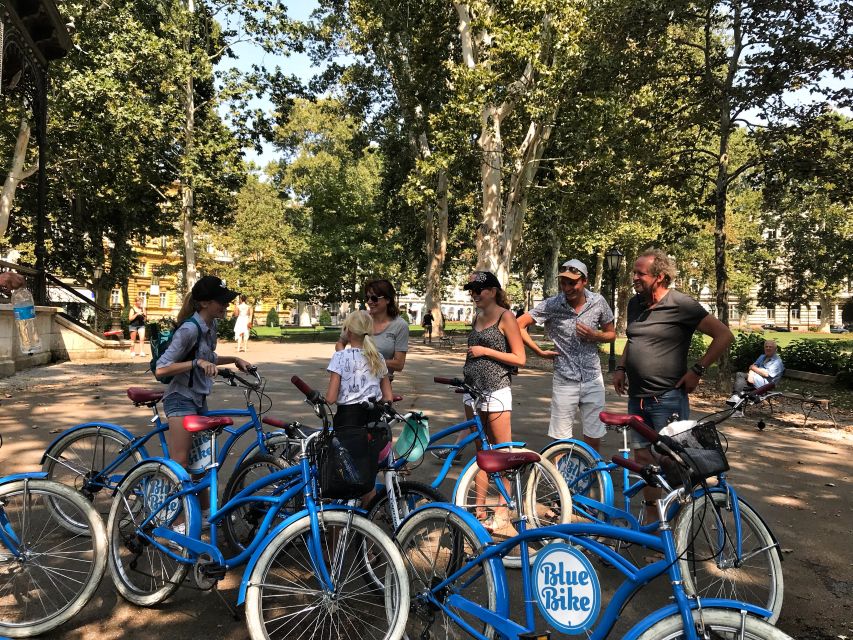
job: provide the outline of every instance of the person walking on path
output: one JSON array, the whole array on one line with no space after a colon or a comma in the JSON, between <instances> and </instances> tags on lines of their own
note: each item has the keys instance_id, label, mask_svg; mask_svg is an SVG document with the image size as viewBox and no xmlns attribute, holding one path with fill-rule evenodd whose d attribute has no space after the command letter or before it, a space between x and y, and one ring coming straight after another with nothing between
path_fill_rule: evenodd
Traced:
<instances>
[{"instance_id":1,"label":"person walking on path","mask_svg":"<svg viewBox=\"0 0 853 640\"><path fill-rule=\"evenodd\" d=\"M369 281L365 286L365 298L367 310L373 321L374 332L373 336L376 347L383 357L393 381L393 373L402 371L405 365L409 339L409 325L400 315L396 302L396 292L390 281L383 279ZM335 345L335 351L341 351L350 343L344 331L339 339Z\"/></svg>"},{"instance_id":2,"label":"person walking on path","mask_svg":"<svg viewBox=\"0 0 853 640\"><path fill-rule=\"evenodd\" d=\"M252 316L252 307L246 302L246 296L242 295L239 298L239 302L235 309L236 319L234 329L238 352L246 352L248 349L248 344L250 335Z\"/></svg>"},{"instance_id":3,"label":"person walking on path","mask_svg":"<svg viewBox=\"0 0 853 640\"><path fill-rule=\"evenodd\" d=\"M628 392L628 412L642 417L648 425L658 431L672 419L689 419L689 394L695 390L707 368L727 350L733 339L733 333L694 299L670 287L676 275L675 263L661 250L648 250L638 257L633 268L633 285L637 295L629 301L627 311L627 343L613 375L614 388L620 395ZM688 370L687 356L693 333L697 329L713 339L703 356ZM642 465L653 463L653 457L647 441L632 431L635 460ZM657 517L652 502L660 491L647 487L644 491L648 517Z\"/></svg>"},{"instance_id":4,"label":"person walking on path","mask_svg":"<svg viewBox=\"0 0 853 640\"><path fill-rule=\"evenodd\" d=\"M586 264L574 258L564 263L558 277L561 293L541 302L529 312L521 315L517 320L523 342L541 357L555 360L552 387L551 414L548 435L554 439L572 438L576 416L579 412L584 441L598 451L606 429L598 416L605 407L605 389L600 363L599 344L611 342L615 339L614 317L612 311L602 296L587 289L588 273ZM529 336L528 327L535 323L545 327L555 346L555 350L545 351Z\"/></svg>"},{"instance_id":5,"label":"person walking on path","mask_svg":"<svg viewBox=\"0 0 853 640\"><path fill-rule=\"evenodd\" d=\"M131 345L131 357L139 356L142 357L146 356L145 349L145 341L146 306L144 297L140 295L135 300L131 307L128 318L129 322L129 329ZM134 348L138 342L138 353Z\"/></svg>"},{"instance_id":6,"label":"person walking on path","mask_svg":"<svg viewBox=\"0 0 853 640\"><path fill-rule=\"evenodd\" d=\"M495 275L490 272L476 271L470 277L469 281L463 288L469 292L477 311L467 343L468 349L463 371L465 381L488 394L488 401L475 408L475 400L466 393L463 399L467 419L473 419L475 409L479 410L489 441L492 445L511 441L511 422L512 402L511 377L526 361L523 341L514 315L510 310L506 295ZM478 518L486 518L485 501L488 479L485 472L479 472L475 478ZM493 532L508 531L511 527L508 510L498 508L486 526Z\"/></svg>"},{"instance_id":7,"label":"person walking on path","mask_svg":"<svg viewBox=\"0 0 853 640\"><path fill-rule=\"evenodd\" d=\"M423 317L422 321L422 325L424 329L424 339L423 341L425 345L428 339L429 344L433 343L432 342L432 332L434 317L429 309Z\"/></svg>"}]
</instances>

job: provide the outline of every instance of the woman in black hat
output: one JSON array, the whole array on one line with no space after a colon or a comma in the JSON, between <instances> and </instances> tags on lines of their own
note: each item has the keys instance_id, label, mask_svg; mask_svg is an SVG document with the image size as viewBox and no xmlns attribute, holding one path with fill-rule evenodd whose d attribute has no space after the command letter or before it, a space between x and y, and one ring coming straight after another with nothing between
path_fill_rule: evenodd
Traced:
<instances>
[{"instance_id":1,"label":"woman in black hat","mask_svg":"<svg viewBox=\"0 0 853 640\"><path fill-rule=\"evenodd\" d=\"M187 415L204 415L207 411L207 400L219 365L234 364L242 371L246 371L252 365L242 358L231 356L220 356L215 353L217 338L217 321L226 317L229 303L239 294L227 288L222 280L215 276L205 276L198 280L184 301L177 318L178 326L166 351L157 362L155 374L158 378L172 376L163 398L163 404L169 423L167 438L170 457L184 467L188 466L188 458L193 436L183 428L183 417Z\"/></svg>"}]
</instances>

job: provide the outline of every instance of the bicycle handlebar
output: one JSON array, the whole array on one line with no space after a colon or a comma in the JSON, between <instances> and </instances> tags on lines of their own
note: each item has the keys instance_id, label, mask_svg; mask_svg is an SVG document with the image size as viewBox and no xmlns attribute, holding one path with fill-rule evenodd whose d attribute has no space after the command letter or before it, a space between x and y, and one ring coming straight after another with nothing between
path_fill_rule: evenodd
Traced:
<instances>
[{"instance_id":1,"label":"bicycle handlebar","mask_svg":"<svg viewBox=\"0 0 853 640\"><path fill-rule=\"evenodd\" d=\"M614 455L611 459L613 463L636 473L642 474L645 469L645 466L640 464L634 460L628 459L618 455Z\"/></svg>"},{"instance_id":2,"label":"bicycle handlebar","mask_svg":"<svg viewBox=\"0 0 853 640\"><path fill-rule=\"evenodd\" d=\"M755 398L768 392L772 390L776 387L776 382L770 382L761 387L757 388L749 393L748 396Z\"/></svg>"},{"instance_id":3,"label":"bicycle handlebar","mask_svg":"<svg viewBox=\"0 0 853 640\"><path fill-rule=\"evenodd\" d=\"M321 402L325 402L320 393L313 389L298 376L295 375L291 377L291 383L297 387L306 397L309 402L313 404L317 404Z\"/></svg>"},{"instance_id":4,"label":"bicycle handlebar","mask_svg":"<svg viewBox=\"0 0 853 640\"><path fill-rule=\"evenodd\" d=\"M218 369L218 374L229 382L232 386L236 386L234 382L240 382L242 385L251 389L255 389L259 388L262 382L257 367L254 366L247 369L247 373L254 376L255 380L254 382L244 379L232 370L228 369Z\"/></svg>"},{"instance_id":5,"label":"bicycle handlebar","mask_svg":"<svg viewBox=\"0 0 853 640\"><path fill-rule=\"evenodd\" d=\"M642 420L632 415L628 425L635 430L640 435L651 443L653 444L659 441L661 436L654 430L647 425Z\"/></svg>"},{"instance_id":6,"label":"bicycle handlebar","mask_svg":"<svg viewBox=\"0 0 853 640\"><path fill-rule=\"evenodd\" d=\"M443 384L453 386L464 386L464 381L458 378L434 377L434 382L439 384Z\"/></svg>"}]
</instances>

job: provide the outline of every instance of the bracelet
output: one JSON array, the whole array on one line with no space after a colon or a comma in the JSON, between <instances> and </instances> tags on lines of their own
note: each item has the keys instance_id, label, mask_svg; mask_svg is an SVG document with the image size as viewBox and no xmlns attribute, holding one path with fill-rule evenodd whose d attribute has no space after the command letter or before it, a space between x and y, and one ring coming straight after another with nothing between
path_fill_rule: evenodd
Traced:
<instances>
[{"instance_id":1,"label":"bracelet","mask_svg":"<svg viewBox=\"0 0 853 640\"><path fill-rule=\"evenodd\" d=\"M706 367L697 362L690 369L693 373L699 377L702 377L706 371Z\"/></svg>"}]
</instances>

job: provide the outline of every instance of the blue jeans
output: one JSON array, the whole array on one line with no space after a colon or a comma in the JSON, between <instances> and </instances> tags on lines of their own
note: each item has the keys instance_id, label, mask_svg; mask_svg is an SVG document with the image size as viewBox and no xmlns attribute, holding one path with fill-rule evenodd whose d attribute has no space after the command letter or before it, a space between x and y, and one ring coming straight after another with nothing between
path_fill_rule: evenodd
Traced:
<instances>
[{"instance_id":1,"label":"blue jeans","mask_svg":"<svg viewBox=\"0 0 853 640\"><path fill-rule=\"evenodd\" d=\"M180 417L190 415L202 415L206 414L208 410L207 403L207 398L205 397L201 406L196 405L193 400L178 393L173 393L163 398L163 406L167 417Z\"/></svg>"},{"instance_id":2,"label":"blue jeans","mask_svg":"<svg viewBox=\"0 0 853 640\"><path fill-rule=\"evenodd\" d=\"M683 389L677 388L663 393L657 396L647 397L628 397L628 412L633 415L641 416L646 424L659 431L671 421L681 419L689 419L690 412L688 395ZM634 448L649 447L649 442L632 429L631 434L631 442Z\"/></svg>"}]
</instances>

